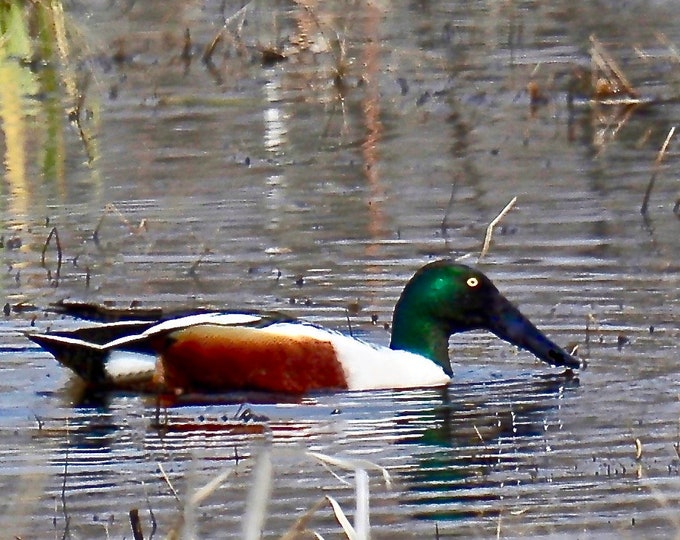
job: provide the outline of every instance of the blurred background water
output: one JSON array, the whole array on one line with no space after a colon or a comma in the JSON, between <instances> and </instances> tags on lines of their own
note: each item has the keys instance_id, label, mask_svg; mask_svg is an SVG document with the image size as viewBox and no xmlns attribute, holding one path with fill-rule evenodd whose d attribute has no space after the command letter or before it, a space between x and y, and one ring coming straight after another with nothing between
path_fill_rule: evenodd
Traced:
<instances>
[{"instance_id":1,"label":"blurred background water","mask_svg":"<svg viewBox=\"0 0 680 540\"><path fill-rule=\"evenodd\" d=\"M271 452L273 468L264 537L279 538L324 495L335 497L350 517L354 507L354 473L324 468L308 451L349 458L365 458L390 471L392 483L370 471L372 533L375 538L498 537L680 537L680 453L678 143L674 136L657 164L659 149L679 117L680 27L674 2L613 2L249 2L115 2L2 4L0 48L0 148L3 152L0 299L6 306L0 330L0 485L7 496L0 505L0 522L9 537L131 537L128 511L138 508L147 537L164 537L177 526L182 511L163 473L183 500L225 469L233 472L193 515L198 536L239 538L262 453ZM22 336L27 329L70 328L82 323L49 312L50 303L65 298L127 306L262 308L280 310L353 333L386 344L391 310L405 282L420 265L439 257L462 257L475 264L488 224L515 195L518 201L496 229L490 251L478 264L507 296L561 345L577 345L591 367L570 381L485 333L458 334L450 342L454 379L446 390L321 394L286 403L195 403L169 409L167 429L156 429L154 399L131 395L87 396L69 373ZM606 106L588 102L593 46L611 55L646 105ZM329 539L342 533L327 503L306 524ZM652 174L657 174L645 216L640 211Z\"/></svg>"}]
</instances>

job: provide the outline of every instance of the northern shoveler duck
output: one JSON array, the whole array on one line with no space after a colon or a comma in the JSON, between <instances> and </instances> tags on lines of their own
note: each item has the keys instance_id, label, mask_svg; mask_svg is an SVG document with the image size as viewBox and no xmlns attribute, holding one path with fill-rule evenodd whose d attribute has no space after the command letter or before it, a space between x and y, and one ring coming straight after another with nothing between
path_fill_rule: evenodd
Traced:
<instances>
[{"instance_id":1,"label":"northern shoveler duck","mask_svg":"<svg viewBox=\"0 0 680 540\"><path fill-rule=\"evenodd\" d=\"M448 352L449 337L454 333L477 329L487 329L502 339L528 351L550 365L574 369L581 367L581 361L558 346L537 329L494 285L483 273L468 266L447 261L436 261L419 269L405 287L394 309L390 347L376 346L352 337L305 322L250 313L208 312L159 321L122 321L65 332L27 334L29 338L43 347L93 387L128 389L175 393L250 390L297 394L320 390L359 390L440 386L447 384L452 375Z\"/></svg>"}]
</instances>

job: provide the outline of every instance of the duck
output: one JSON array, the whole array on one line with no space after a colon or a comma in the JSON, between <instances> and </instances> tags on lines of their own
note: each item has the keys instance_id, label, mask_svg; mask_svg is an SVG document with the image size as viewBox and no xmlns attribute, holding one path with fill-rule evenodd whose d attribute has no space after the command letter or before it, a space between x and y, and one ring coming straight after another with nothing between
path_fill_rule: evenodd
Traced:
<instances>
[{"instance_id":1,"label":"duck","mask_svg":"<svg viewBox=\"0 0 680 540\"><path fill-rule=\"evenodd\" d=\"M415 272L404 288L394 308L389 346L376 345L343 333L279 314L250 311L205 311L152 320L121 320L65 331L27 333L27 337L50 353L62 364L77 374L89 387L110 390L129 390L179 395L187 393L223 393L233 391L254 391L301 395L313 392L419 388L446 386L453 376L449 353L449 337L455 333L485 329L507 342L531 353L541 361L569 372L585 367L585 363L553 342L510 302L483 272L470 266L448 260L439 260L427 264Z\"/></svg>"}]
</instances>

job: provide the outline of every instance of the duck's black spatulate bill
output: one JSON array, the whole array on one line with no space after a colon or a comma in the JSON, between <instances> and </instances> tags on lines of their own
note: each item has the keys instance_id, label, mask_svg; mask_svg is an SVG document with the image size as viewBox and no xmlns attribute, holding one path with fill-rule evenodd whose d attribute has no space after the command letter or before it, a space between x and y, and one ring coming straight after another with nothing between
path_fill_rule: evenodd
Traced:
<instances>
[{"instance_id":1,"label":"duck's black spatulate bill","mask_svg":"<svg viewBox=\"0 0 680 540\"><path fill-rule=\"evenodd\" d=\"M575 369L585 368L585 363L578 358L570 354L551 340L539 330L508 300L499 294L495 299L493 313L489 322L489 329L500 338L528 351L544 362L553 366Z\"/></svg>"}]
</instances>

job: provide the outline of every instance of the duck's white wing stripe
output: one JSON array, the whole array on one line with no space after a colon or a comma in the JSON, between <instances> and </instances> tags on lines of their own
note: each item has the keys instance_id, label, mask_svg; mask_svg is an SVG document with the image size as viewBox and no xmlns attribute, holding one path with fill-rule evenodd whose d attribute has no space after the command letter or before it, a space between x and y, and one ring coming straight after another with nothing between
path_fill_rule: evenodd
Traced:
<instances>
[{"instance_id":1,"label":"duck's white wing stripe","mask_svg":"<svg viewBox=\"0 0 680 540\"><path fill-rule=\"evenodd\" d=\"M86 348L98 350L103 350L107 347L89 342L78 338L58 335L59 334L34 334L39 337L45 341L51 341L55 343L59 343L72 345L81 347Z\"/></svg>"},{"instance_id":2,"label":"duck's white wing stripe","mask_svg":"<svg viewBox=\"0 0 680 540\"><path fill-rule=\"evenodd\" d=\"M168 332L201 324L209 324L229 326L236 326L256 323L261 321L262 317L250 314L232 313L206 313L177 318L168 320L153 326L142 333L122 337L107 343L104 348L111 349L144 340L159 333Z\"/></svg>"},{"instance_id":3,"label":"duck's white wing stripe","mask_svg":"<svg viewBox=\"0 0 680 540\"><path fill-rule=\"evenodd\" d=\"M206 313L171 319L154 326L145 331L143 335L148 336L163 332L184 328L201 324L212 324L228 326L234 326L252 324L261 321L262 317L256 315L239 313Z\"/></svg>"},{"instance_id":4,"label":"duck's white wing stripe","mask_svg":"<svg viewBox=\"0 0 680 540\"><path fill-rule=\"evenodd\" d=\"M176 319L170 319L148 329L143 335L150 336L160 332L166 332L200 324L217 324L227 326L238 326L246 324L252 324L261 321L262 317L245 313L201 313L197 315L190 315Z\"/></svg>"}]
</instances>

